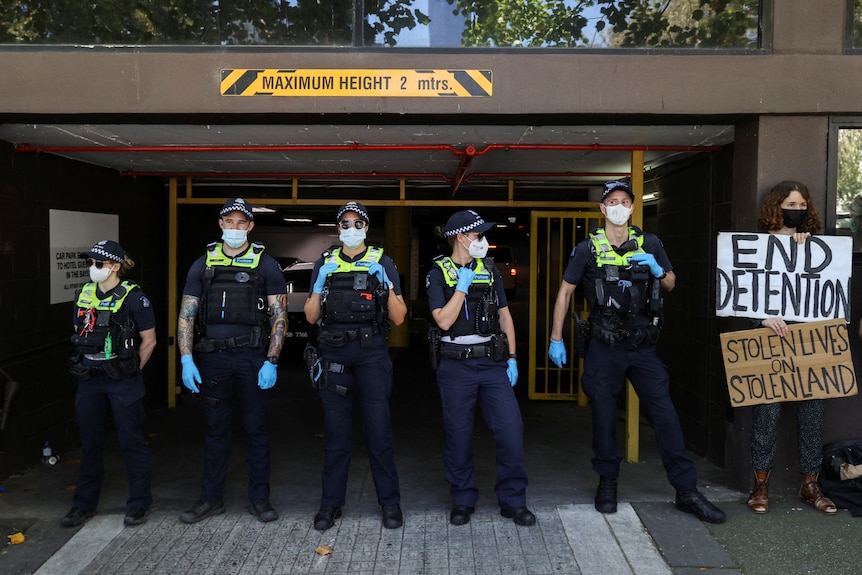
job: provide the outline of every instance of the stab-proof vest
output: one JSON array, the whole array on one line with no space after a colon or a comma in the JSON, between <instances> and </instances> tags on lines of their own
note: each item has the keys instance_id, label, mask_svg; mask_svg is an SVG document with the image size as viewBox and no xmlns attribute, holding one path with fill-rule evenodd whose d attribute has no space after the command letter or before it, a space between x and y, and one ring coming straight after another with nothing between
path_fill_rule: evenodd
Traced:
<instances>
[{"instance_id":1,"label":"stab-proof vest","mask_svg":"<svg viewBox=\"0 0 862 575\"><path fill-rule=\"evenodd\" d=\"M261 244L253 242L245 253L233 258L224 254L221 242L214 242L207 246L204 276L204 286L201 317L204 323L200 331L205 334L205 325L224 324L258 326L266 326L267 322L266 298L263 292L258 266L265 247Z\"/></svg>"},{"instance_id":2,"label":"stab-proof vest","mask_svg":"<svg viewBox=\"0 0 862 575\"><path fill-rule=\"evenodd\" d=\"M595 280L594 286L586 286L585 295L590 306L605 322L615 327L626 326L642 311L654 316L660 311L661 300L653 295L654 279L646 266L628 263L628 259L631 255L646 253L643 248L644 238L640 229L631 225L629 229L629 239L621 247L627 251L620 253L614 249L607 237L604 228L597 229L589 236L599 275ZM596 320L595 313L591 321Z\"/></svg>"},{"instance_id":3,"label":"stab-proof vest","mask_svg":"<svg viewBox=\"0 0 862 575\"><path fill-rule=\"evenodd\" d=\"M383 255L383 248L368 246L361 259L352 262L348 262L339 257L341 246L323 253L324 264L333 263L339 267L327 277L322 295L322 309L321 324L328 331L349 330L369 325L383 327L388 317L387 312L388 286L384 286L376 276L367 272L372 263L379 263Z\"/></svg>"},{"instance_id":4,"label":"stab-proof vest","mask_svg":"<svg viewBox=\"0 0 862 575\"><path fill-rule=\"evenodd\" d=\"M121 358L129 357L137 349L137 341L134 323L126 313L126 320L121 320L119 313L127 296L137 285L124 280L112 290L111 294L101 299L96 294L97 283L91 282L84 285L76 300L75 333L70 339L78 354L95 354L104 352L106 339L110 333L112 344L112 353Z\"/></svg>"},{"instance_id":5,"label":"stab-proof vest","mask_svg":"<svg viewBox=\"0 0 862 575\"><path fill-rule=\"evenodd\" d=\"M454 324L443 334L453 337L478 334L484 336L494 335L500 332L497 300L494 288L493 259L489 258L476 259L475 275L468 289L465 301L465 313L460 313ZM442 270L444 281L447 287L447 301L453 296L458 282L458 268L449 256L440 256L434 257L434 263Z\"/></svg>"}]
</instances>

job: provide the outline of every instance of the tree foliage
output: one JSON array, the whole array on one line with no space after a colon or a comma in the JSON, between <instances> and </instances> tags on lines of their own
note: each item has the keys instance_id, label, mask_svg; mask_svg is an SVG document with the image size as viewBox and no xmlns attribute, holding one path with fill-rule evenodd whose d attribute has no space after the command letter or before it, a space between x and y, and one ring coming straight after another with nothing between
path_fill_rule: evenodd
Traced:
<instances>
[{"instance_id":1,"label":"tree foliage","mask_svg":"<svg viewBox=\"0 0 862 575\"><path fill-rule=\"evenodd\" d=\"M0 0L0 43L35 44L168 45L172 44L345 46L396 45L399 32L430 24L428 16L415 7L412 0ZM462 45L468 47L576 47L597 45L616 47L756 47L759 0L446 0L464 21Z\"/></svg>"},{"instance_id":2,"label":"tree foliage","mask_svg":"<svg viewBox=\"0 0 862 575\"><path fill-rule=\"evenodd\" d=\"M0 0L0 43L66 44L116 44L157 45L176 44L231 45L257 44L338 46L353 45L356 15L354 0L91 0ZM396 35L404 29L428 22L427 15L411 7L412 1L384 0L365 0L363 8L374 17L362 19L362 42L371 45L378 34L388 43L394 45Z\"/></svg>"},{"instance_id":3,"label":"tree foliage","mask_svg":"<svg viewBox=\"0 0 862 575\"><path fill-rule=\"evenodd\" d=\"M759 17L759 0L553 0L447 0L465 20L464 46L561 46L570 47L596 44L590 39L598 33L608 46L637 47L757 47L757 28Z\"/></svg>"},{"instance_id":4,"label":"tree foliage","mask_svg":"<svg viewBox=\"0 0 862 575\"><path fill-rule=\"evenodd\" d=\"M838 158L837 188L836 201L838 211L846 211L850 203L856 195L862 193L862 154L862 129L839 129L837 154Z\"/></svg>"}]
</instances>

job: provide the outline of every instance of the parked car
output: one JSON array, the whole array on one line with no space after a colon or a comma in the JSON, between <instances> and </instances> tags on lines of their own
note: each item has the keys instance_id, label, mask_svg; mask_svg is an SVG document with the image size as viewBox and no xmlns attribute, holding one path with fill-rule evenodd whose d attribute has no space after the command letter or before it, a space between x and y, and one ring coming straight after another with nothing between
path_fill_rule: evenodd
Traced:
<instances>
[{"instance_id":1,"label":"parked car","mask_svg":"<svg viewBox=\"0 0 862 575\"><path fill-rule=\"evenodd\" d=\"M309 330L314 328L305 320L304 307L311 285L311 276L314 266L314 262L297 262L283 270L287 288L287 310L288 329L285 335L285 344L291 344L304 345L309 337Z\"/></svg>"},{"instance_id":2,"label":"parked car","mask_svg":"<svg viewBox=\"0 0 862 575\"><path fill-rule=\"evenodd\" d=\"M517 261L514 257L510 247L503 245L491 245L488 251L487 257L493 257L495 265L498 269L503 280L506 293L508 297L515 297L517 290L517 277L518 273L517 266Z\"/></svg>"}]
</instances>

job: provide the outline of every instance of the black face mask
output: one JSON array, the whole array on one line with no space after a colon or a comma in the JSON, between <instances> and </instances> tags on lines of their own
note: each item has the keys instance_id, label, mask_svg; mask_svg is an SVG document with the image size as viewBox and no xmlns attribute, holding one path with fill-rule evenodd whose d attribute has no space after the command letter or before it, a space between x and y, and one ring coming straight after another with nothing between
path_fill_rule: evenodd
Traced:
<instances>
[{"instance_id":1,"label":"black face mask","mask_svg":"<svg viewBox=\"0 0 862 575\"><path fill-rule=\"evenodd\" d=\"M807 214L807 210L800 210L782 209L784 225L789 228L797 228L805 221Z\"/></svg>"}]
</instances>

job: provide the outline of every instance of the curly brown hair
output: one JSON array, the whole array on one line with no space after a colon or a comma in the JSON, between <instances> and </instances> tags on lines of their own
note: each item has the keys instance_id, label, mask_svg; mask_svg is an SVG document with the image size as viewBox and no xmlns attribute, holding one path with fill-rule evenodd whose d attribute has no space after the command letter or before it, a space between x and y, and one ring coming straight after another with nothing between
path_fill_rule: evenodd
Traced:
<instances>
[{"instance_id":1,"label":"curly brown hair","mask_svg":"<svg viewBox=\"0 0 862 575\"><path fill-rule=\"evenodd\" d=\"M768 192L762 203L758 221L759 226L766 231L772 231L782 229L784 222L781 205L791 192L796 191L800 193L808 204L805 221L796 228L797 232L817 233L823 226L818 212L812 201L809 190L802 182L787 180L779 183Z\"/></svg>"}]
</instances>

